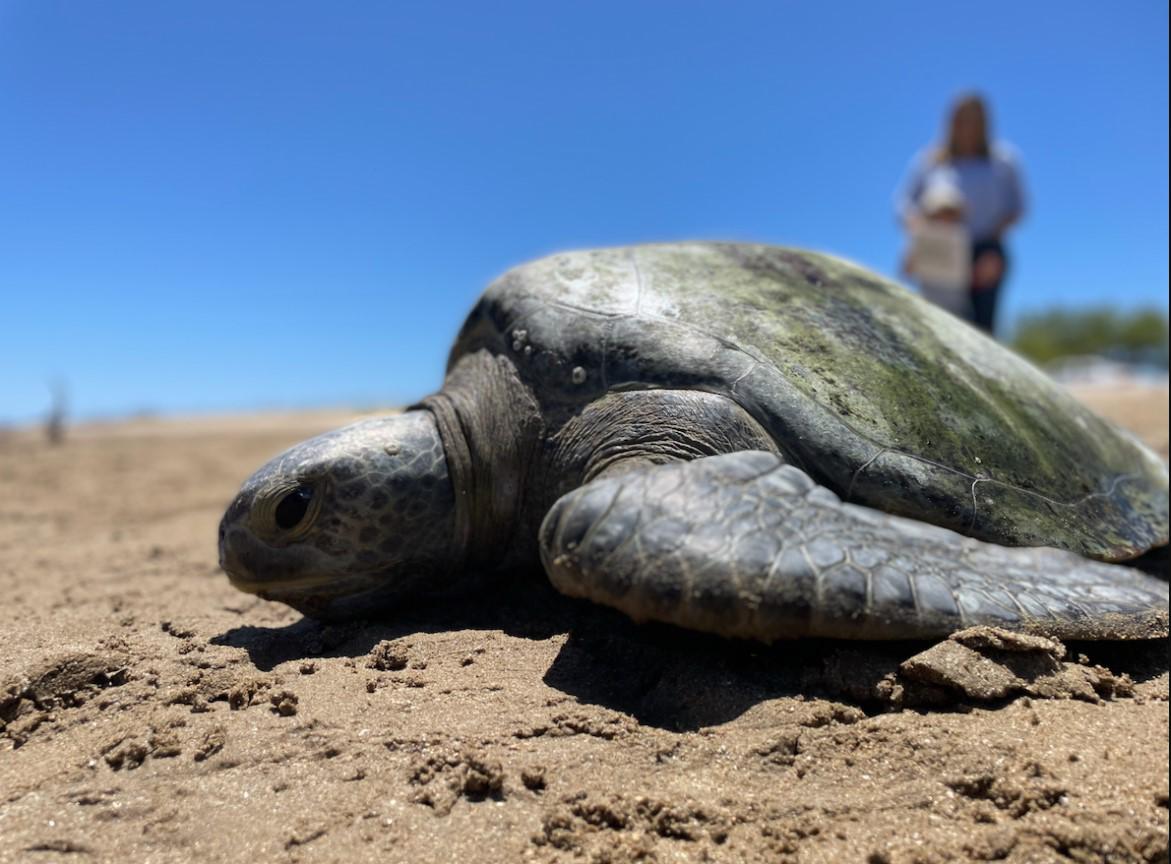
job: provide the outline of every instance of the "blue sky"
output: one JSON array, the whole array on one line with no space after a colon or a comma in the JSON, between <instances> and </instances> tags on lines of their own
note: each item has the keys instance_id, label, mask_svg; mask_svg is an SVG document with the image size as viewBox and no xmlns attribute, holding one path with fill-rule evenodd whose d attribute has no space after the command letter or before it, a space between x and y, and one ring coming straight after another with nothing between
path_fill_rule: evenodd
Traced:
<instances>
[{"instance_id":1,"label":"blue sky","mask_svg":"<svg viewBox=\"0 0 1171 864\"><path fill-rule=\"evenodd\" d=\"M1166 2L794 3L603 2L577 3L269 2L0 2L0 422L28 421L45 411L49 379L64 377L77 416L301 406L392 404L419 397L440 385L446 350L471 302L486 283L509 266L560 248L686 238L750 239L830 250L893 274L900 245L891 199L912 155L933 139L952 94L974 85L990 96L997 131L1022 153L1032 210L1013 242L1017 266L1007 290L1005 318L1052 304L1167 305L1168 274L1168 15Z\"/></svg>"}]
</instances>

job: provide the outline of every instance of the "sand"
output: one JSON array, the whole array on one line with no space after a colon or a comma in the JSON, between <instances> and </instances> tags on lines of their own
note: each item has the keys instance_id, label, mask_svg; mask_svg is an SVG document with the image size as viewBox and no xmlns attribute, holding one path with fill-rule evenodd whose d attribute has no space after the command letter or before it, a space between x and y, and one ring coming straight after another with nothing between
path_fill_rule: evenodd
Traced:
<instances>
[{"instance_id":1,"label":"sand","mask_svg":"<svg viewBox=\"0 0 1171 864\"><path fill-rule=\"evenodd\" d=\"M216 564L215 530L222 509L244 477L276 450L346 419L341 413L135 421L74 429L59 448L26 429L0 438L0 862L198 861L721 862L1168 861L1168 669L1166 640L1128 645L993 644L995 637L886 645L803 642L767 648L628 623L616 615L557 597L535 574L521 574L457 604L403 610L390 619L326 627L230 588ZM1090 402L1167 453L1166 391L1088 393Z\"/></svg>"}]
</instances>

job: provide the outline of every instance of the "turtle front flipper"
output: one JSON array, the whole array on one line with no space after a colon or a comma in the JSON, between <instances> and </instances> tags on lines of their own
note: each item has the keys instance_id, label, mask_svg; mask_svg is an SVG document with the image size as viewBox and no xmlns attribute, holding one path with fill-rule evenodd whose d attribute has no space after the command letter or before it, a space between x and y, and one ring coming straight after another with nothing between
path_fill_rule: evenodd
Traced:
<instances>
[{"instance_id":1,"label":"turtle front flipper","mask_svg":"<svg viewBox=\"0 0 1171 864\"><path fill-rule=\"evenodd\" d=\"M979 623L1073 639L1165 638L1168 619L1168 584L1136 569L1091 561L1069 552L1048 548L1009 548L979 541L942 528L846 503L773 453L748 451L665 465L644 466L602 477L560 498L545 517L540 534L541 555L550 579L559 591L617 608L637 620L654 620L717 634L770 641L797 636L844 638L934 638Z\"/></svg>"}]
</instances>

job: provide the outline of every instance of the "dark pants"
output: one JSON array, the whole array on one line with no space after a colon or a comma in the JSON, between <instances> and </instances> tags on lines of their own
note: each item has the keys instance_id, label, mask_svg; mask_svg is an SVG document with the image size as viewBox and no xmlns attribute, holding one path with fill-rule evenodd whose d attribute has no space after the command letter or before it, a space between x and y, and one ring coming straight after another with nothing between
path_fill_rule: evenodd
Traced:
<instances>
[{"instance_id":1,"label":"dark pants","mask_svg":"<svg viewBox=\"0 0 1171 864\"><path fill-rule=\"evenodd\" d=\"M992 285L978 287L973 283L971 290L971 298L973 314L973 323L990 334L994 334L996 312L1000 291L1008 270L1008 259L1003 246L998 240L973 243L972 255L973 265L983 254L997 254L1001 260L1001 278Z\"/></svg>"}]
</instances>

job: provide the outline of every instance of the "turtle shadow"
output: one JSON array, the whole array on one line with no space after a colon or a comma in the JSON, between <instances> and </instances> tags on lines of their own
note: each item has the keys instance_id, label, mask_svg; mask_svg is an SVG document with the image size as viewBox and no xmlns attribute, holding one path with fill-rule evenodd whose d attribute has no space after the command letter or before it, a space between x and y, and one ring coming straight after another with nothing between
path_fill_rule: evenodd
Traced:
<instances>
[{"instance_id":1,"label":"turtle shadow","mask_svg":"<svg viewBox=\"0 0 1171 864\"><path fill-rule=\"evenodd\" d=\"M870 715L893 710L891 685L902 663L939 640L874 642L804 639L767 645L694 633L666 625L639 625L613 610L561 596L540 574L520 573L494 578L479 591L459 598L416 603L393 610L393 617L330 623L304 618L280 627L238 626L211 638L211 643L245 650L256 669L266 672L285 662L322 657L362 657L381 642L418 634L474 630L495 630L517 638L542 641L565 634L566 640L542 677L543 683L577 701L627 714L643 725L682 732L728 723L769 700L821 698L855 707ZM1168 640L1143 643L1067 643L1068 657L1102 665L1141 683L1168 673ZM915 708L939 711L968 711L973 704L954 694Z\"/></svg>"},{"instance_id":2,"label":"turtle shadow","mask_svg":"<svg viewBox=\"0 0 1171 864\"><path fill-rule=\"evenodd\" d=\"M599 609L599 615L580 620L544 676L545 683L584 702L632 715L639 723L676 732L694 731L732 721L759 705L774 699L824 699L856 708L869 716L907 708L918 711L966 713L977 705L990 709L1015 701L1021 694L977 699L956 690L924 685L900 675L901 664L941 641L859 641L804 639L765 645L692 633L663 625L640 626ZM1168 673L1168 639L1127 642L1068 642L1066 658L1087 666L1098 664L1138 685L1153 681ZM1044 672L1030 655L1005 655L999 658L1011 671L1030 679Z\"/></svg>"},{"instance_id":3,"label":"turtle shadow","mask_svg":"<svg viewBox=\"0 0 1171 864\"><path fill-rule=\"evenodd\" d=\"M580 703L629 714L641 724L676 731L688 731L733 720L760 703L775 698L833 694L837 699L861 706L873 702L873 688L904 659L925 647L925 643L847 644L825 640L801 640L775 646L725 639L658 624L636 624L616 611L564 597L548 586L531 584L502 584L455 602L425 602L394 610L393 617L330 623L305 617L281 626L240 625L210 638L211 644L243 649L257 670L265 673L286 662L329 657L359 658L370 654L379 643L420 634L475 630L498 630L512 637L542 641L564 634L566 639L542 677L543 683Z\"/></svg>"},{"instance_id":4,"label":"turtle shadow","mask_svg":"<svg viewBox=\"0 0 1171 864\"><path fill-rule=\"evenodd\" d=\"M210 638L211 644L243 649L258 671L267 672L286 662L327 657L357 658L370 654L379 643L415 635L474 630L500 631L512 637L542 641L563 635L567 638L542 678L544 684L580 702L630 714L642 724L681 731L727 722L768 699L815 693L827 677L838 682L835 692L854 689L852 702L865 703L870 685L895 668L901 660L923 647L920 642L900 653L889 644L865 650L828 641L795 641L774 647L705 635L665 625L638 625L617 611L568 598L555 591L541 572L498 574L475 593L444 600L420 601L394 609L384 617L329 623L305 617L281 626L240 625ZM865 683L859 683L858 669L866 669ZM834 672L849 667L851 675Z\"/></svg>"},{"instance_id":5,"label":"turtle shadow","mask_svg":"<svg viewBox=\"0 0 1171 864\"><path fill-rule=\"evenodd\" d=\"M575 603L554 591L543 577L537 581L530 574L514 573L495 577L478 590L457 598L438 598L419 600L398 607L382 616L342 622L328 622L305 617L286 625L275 627L248 625L234 627L210 638L211 644L243 649L257 670L266 672L289 661L326 657L359 657L367 654L380 642L423 633L437 633L464 630L497 630L518 638L544 640L571 630L580 616L580 610Z\"/></svg>"},{"instance_id":6,"label":"turtle shadow","mask_svg":"<svg viewBox=\"0 0 1171 864\"><path fill-rule=\"evenodd\" d=\"M881 695L881 682L897 671L899 664L931 643L918 642L848 643L831 640L796 640L771 646L687 632L664 625L638 626L618 617L602 616L597 621L585 621L573 631L544 676L545 683L585 703L598 705L633 716L641 724L677 732L693 731L735 720L761 703L780 698L826 697L875 713L888 709Z\"/></svg>"}]
</instances>

